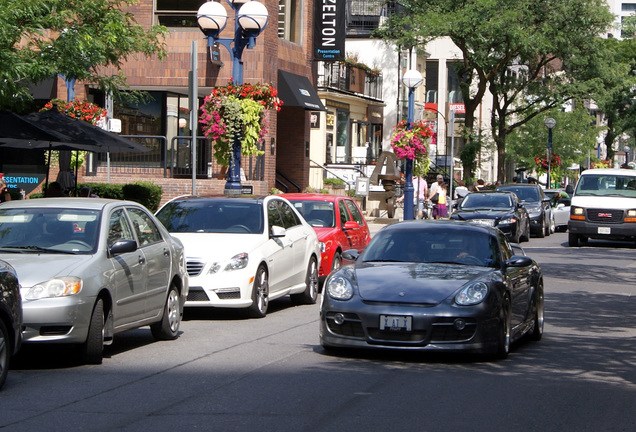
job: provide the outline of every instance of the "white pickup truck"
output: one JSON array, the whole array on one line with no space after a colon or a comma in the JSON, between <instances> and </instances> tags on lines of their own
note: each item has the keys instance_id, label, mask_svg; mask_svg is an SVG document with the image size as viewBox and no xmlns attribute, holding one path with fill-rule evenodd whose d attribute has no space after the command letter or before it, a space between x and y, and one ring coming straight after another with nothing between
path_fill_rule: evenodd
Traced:
<instances>
[{"instance_id":1,"label":"white pickup truck","mask_svg":"<svg viewBox=\"0 0 636 432\"><path fill-rule=\"evenodd\" d=\"M576 247L581 243L587 242L588 238L599 239L636 241L636 170L624 169L592 169L584 171L578 181L571 201L570 218L568 225L569 237L569 246Z\"/></svg>"}]
</instances>

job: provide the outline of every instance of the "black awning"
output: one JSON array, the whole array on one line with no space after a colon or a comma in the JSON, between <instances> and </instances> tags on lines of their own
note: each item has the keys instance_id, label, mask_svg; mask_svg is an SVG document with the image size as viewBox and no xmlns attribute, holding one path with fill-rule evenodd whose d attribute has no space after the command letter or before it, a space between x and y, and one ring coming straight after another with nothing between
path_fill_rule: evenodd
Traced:
<instances>
[{"instance_id":1,"label":"black awning","mask_svg":"<svg viewBox=\"0 0 636 432\"><path fill-rule=\"evenodd\" d=\"M279 70L278 73L278 96L283 102L283 107L288 106L297 106L302 107L307 110L327 111L318 96L314 88L306 77Z\"/></svg>"}]
</instances>

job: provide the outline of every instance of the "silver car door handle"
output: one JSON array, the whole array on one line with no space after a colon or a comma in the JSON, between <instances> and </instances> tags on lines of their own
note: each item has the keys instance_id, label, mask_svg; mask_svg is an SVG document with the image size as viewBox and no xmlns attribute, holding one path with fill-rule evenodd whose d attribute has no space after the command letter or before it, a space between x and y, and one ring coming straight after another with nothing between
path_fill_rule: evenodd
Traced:
<instances>
[{"instance_id":1,"label":"silver car door handle","mask_svg":"<svg viewBox=\"0 0 636 432\"><path fill-rule=\"evenodd\" d=\"M139 261L138 261L140 265L146 264L145 263L145 258L143 257L139 257Z\"/></svg>"},{"instance_id":2,"label":"silver car door handle","mask_svg":"<svg viewBox=\"0 0 636 432\"><path fill-rule=\"evenodd\" d=\"M165 248L164 247L163 254L165 256L170 256L170 252L169 249Z\"/></svg>"}]
</instances>

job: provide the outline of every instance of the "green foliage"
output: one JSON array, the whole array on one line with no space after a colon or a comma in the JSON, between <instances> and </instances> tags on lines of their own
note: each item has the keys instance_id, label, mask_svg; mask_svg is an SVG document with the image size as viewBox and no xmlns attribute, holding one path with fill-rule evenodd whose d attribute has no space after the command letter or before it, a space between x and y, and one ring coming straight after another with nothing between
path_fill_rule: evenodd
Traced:
<instances>
[{"instance_id":1,"label":"green foliage","mask_svg":"<svg viewBox=\"0 0 636 432\"><path fill-rule=\"evenodd\" d=\"M457 74L461 77L460 86L466 109L465 123L467 136L474 134L475 113L487 90L493 95L493 115L491 121L491 132L499 156L498 178L503 179L503 163L507 136L515 129L538 115L571 99L588 96L594 91L602 88L605 77L611 73L599 34L605 34L614 19L603 0L556 0L548 2L537 2L533 0L475 0L468 2L456 2L445 0L406 0L400 3L405 11L389 19L382 30L383 36L403 47L408 47L409 41L418 40L421 45L440 37L448 37L461 51L462 60L456 63Z\"/></svg>"},{"instance_id":2,"label":"green foliage","mask_svg":"<svg viewBox=\"0 0 636 432\"><path fill-rule=\"evenodd\" d=\"M30 83L37 83L60 74L68 78L91 81L107 91L118 93L126 86L123 74L115 75L104 73L105 68L112 67L119 70L123 62L133 55L156 56L161 59L166 55L164 36L168 33L164 26L153 26L146 29L136 22L132 13L123 11L138 0L84 0L80 2L68 0L43 0L39 1L3 0L0 5L0 108L17 110L32 101L27 88Z\"/></svg>"},{"instance_id":3,"label":"green foliage","mask_svg":"<svg viewBox=\"0 0 636 432\"><path fill-rule=\"evenodd\" d=\"M124 199L137 202L143 205L152 212L154 212L158 209L161 199L163 191L161 187L152 183L146 182L135 182L137 183L123 185L122 190Z\"/></svg>"},{"instance_id":4,"label":"green foliage","mask_svg":"<svg viewBox=\"0 0 636 432\"><path fill-rule=\"evenodd\" d=\"M96 183L85 183L77 185L80 190L83 187L90 187L91 193L96 195L101 198L116 199L120 200L125 198L122 189L122 185L118 184Z\"/></svg>"},{"instance_id":5,"label":"green foliage","mask_svg":"<svg viewBox=\"0 0 636 432\"><path fill-rule=\"evenodd\" d=\"M339 178L326 178L322 181L326 185L339 186L344 186L345 182L341 179Z\"/></svg>"},{"instance_id":6,"label":"green foliage","mask_svg":"<svg viewBox=\"0 0 636 432\"><path fill-rule=\"evenodd\" d=\"M603 128L596 127L593 123L595 119L581 104L576 104L577 108L569 113L554 109L534 118L520 127L509 136L506 152L506 160L515 162L516 167L526 167L532 170L538 168L534 158L546 154L548 139L548 129L544 126L545 119L550 117L556 119L556 125L553 130L552 145L552 154L558 155L562 161L560 167L553 169L552 177L556 178L560 176L574 177L576 173L567 169L574 164L583 165L586 159L590 153L595 153L594 148L596 140Z\"/></svg>"}]
</instances>

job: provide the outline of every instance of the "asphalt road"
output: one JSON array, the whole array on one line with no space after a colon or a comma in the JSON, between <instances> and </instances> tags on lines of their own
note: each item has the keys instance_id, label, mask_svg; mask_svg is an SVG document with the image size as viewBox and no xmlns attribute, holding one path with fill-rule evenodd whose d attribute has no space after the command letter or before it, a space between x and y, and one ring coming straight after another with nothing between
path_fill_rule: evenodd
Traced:
<instances>
[{"instance_id":1,"label":"asphalt road","mask_svg":"<svg viewBox=\"0 0 636 432\"><path fill-rule=\"evenodd\" d=\"M318 344L318 305L293 307L288 300L273 301L265 319L245 319L228 310L189 310L182 325L182 333L176 341L155 342L147 328L118 335L102 365L86 366L74 363L68 351L57 347L25 347L0 394L0 430L15 431L310 431L636 431L636 326L634 318L636 310L636 248L623 244L603 244L599 247L567 248L567 234L559 233L544 239L533 239L522 246L540 263L545 275L546 323L543 341L516 343L508 360L489 362L477 357L398 353L363 353L335 356L325 354Z\"/></svg>"}]
</instances>

